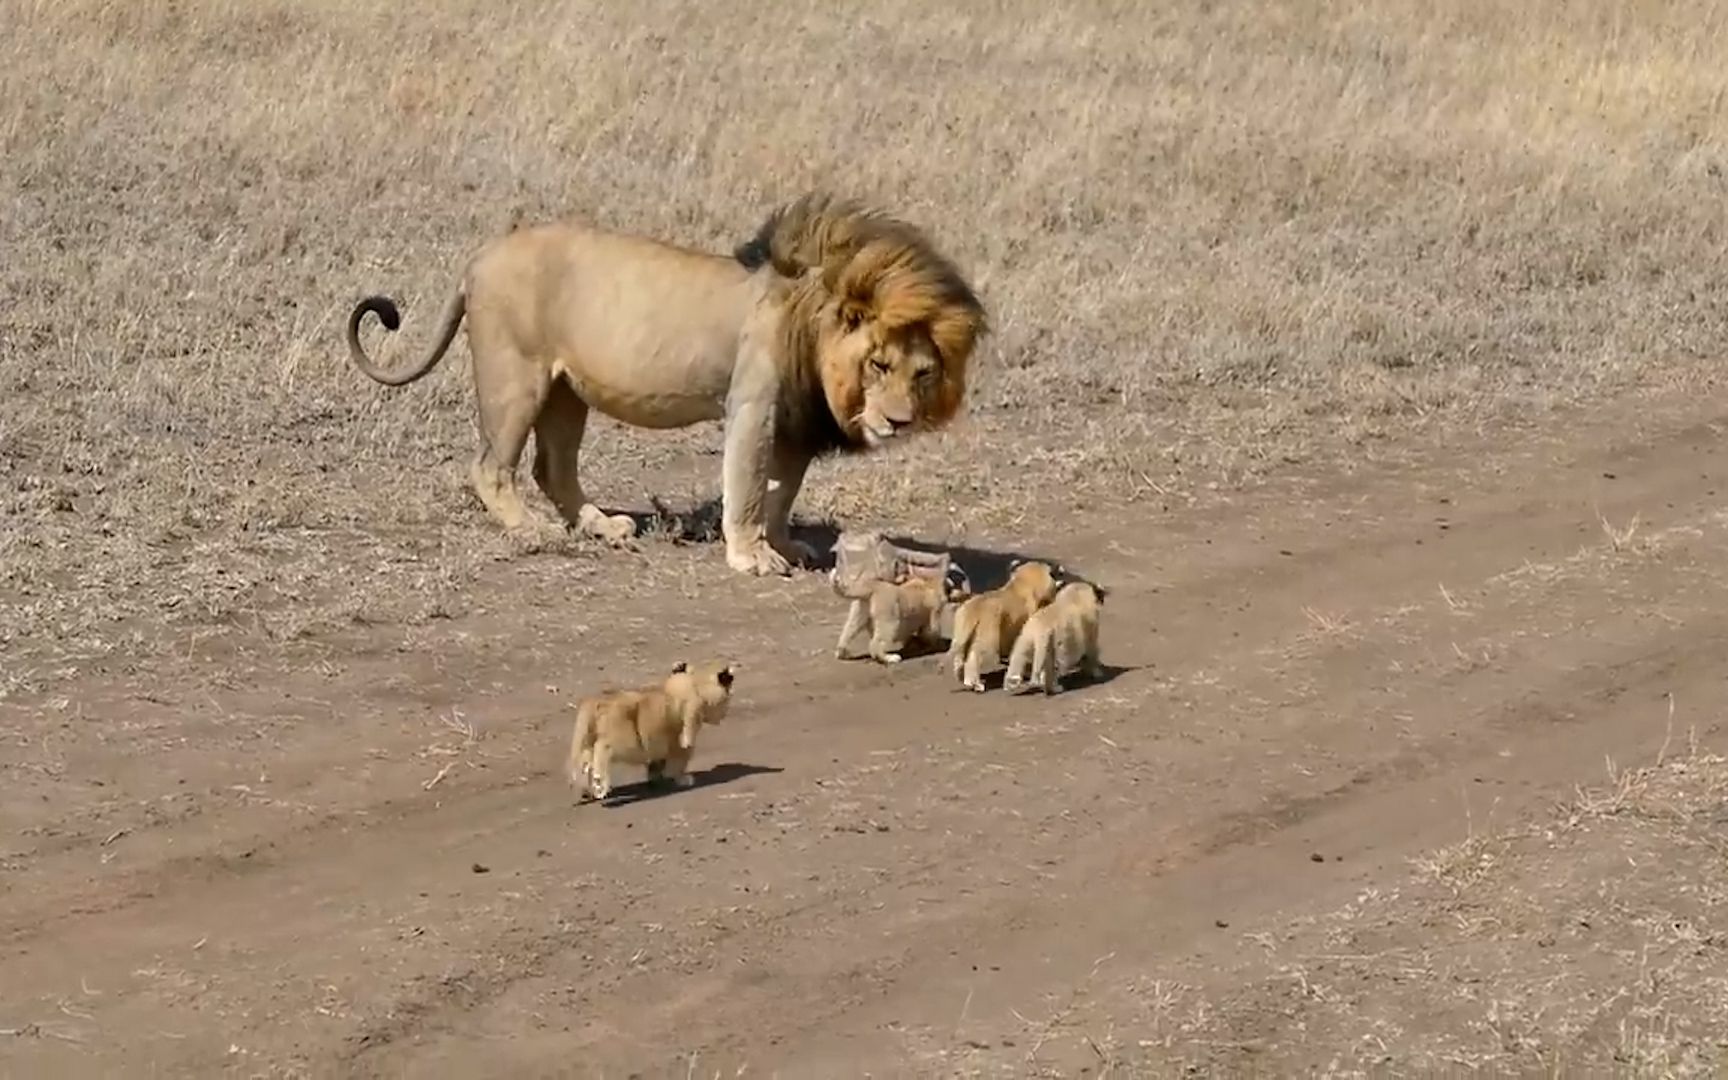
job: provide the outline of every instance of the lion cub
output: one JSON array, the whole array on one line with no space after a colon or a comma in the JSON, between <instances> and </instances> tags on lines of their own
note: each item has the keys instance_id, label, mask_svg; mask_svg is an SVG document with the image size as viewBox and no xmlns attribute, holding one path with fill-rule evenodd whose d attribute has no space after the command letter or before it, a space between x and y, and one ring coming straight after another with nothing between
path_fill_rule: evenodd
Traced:
<instances>
[{"instance_id":1,"label":"lion cub","mask_svg":"<svg viewBox=\"0 0 1728 1080\"><path fill-rule=\"evenodd\" d=\"M1007 665L1004 687L1010 693L1018 691L1023 682L1041 686L1047 695L1057 692L1060 674L1079 669L1090 679L1101 675L1098 648L1099 614L1106 590L1087 582L1075 581L1062 586L1051 602L1030 615L1014 642Z\"/></svg>"},{"instance_id":2,"label":"lion cub","mask_svg":"<svg viewBox=\"0 0 1728 1080\"><path fill-rule=\"evenodd\" d=\"M901 662L901 652L913 639L935 648L943 645L942 620L950 606L968 599L970 591L963 574L956 571L943 579L914 574L899 582L877 581L870 585L867 597L853 598L834 653L838 659L853 659L861 655L849 648L856 635L868 627L871 633L867 654L879 663L890 664Z\"/></svg>"},{"instance_id":3,"label":"lion cub","mask_svg":"<svg viewBox=\"0 0 1728 1080\"><path fill-rule=\"evenodd\" d=\"M583 699L575 707L577 712L567 769L570 781L592 798L603 801L611 791L611 765L615 762L644 765L651 781L667 776L680 788L694 784L688 769L699 727L720 722L728 712L735 675L733 664L712 661L693 667L680 660L660 686L603 692Z\"/></svg>"},{"instance_id":4,"label":"lion cub","mask_svg":"<svg viewBox=\"0 0 1728 1080\"><path fill-rule=\"evenodd\" d=\"M1015 641L1028 617L1051 600L1058 588L1053 568L1042 561L1017 561L1011 565L1009 580L1001 587L974 596L962 603L955 613L952 637L948 653L955 675L966 688L979 692L985 689L981 676L983 670L995 668L1002 661L1004 645Z\"/></svg>"}]
</instances>

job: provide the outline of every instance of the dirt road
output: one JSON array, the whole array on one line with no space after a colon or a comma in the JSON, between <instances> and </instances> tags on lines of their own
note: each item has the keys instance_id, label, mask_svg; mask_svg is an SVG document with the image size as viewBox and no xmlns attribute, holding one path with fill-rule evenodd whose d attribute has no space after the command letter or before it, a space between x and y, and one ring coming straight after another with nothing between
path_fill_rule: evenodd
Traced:
<instances>
[{"instance_id":1,"label":"dirt road","mask_svg":"<svg viewBox=\"0 0 1728 1080\"><path fill-rule=\"evenodd\" d=\"M1103 639L1109 679L1046 699L961 692L933 658L886 670L828 655L843 611L815 575L764 583L728 575L715 548L655 548L661 581L683 574L698 598L642 589L628 554L569 599L560 562L501 566L472 611L414 630L371 627L288 651L238 635L189 642L182 660L148 671L106 661L40 700L9 703L0 870L0 1029L4 1076L167 1075L1073 1075L1124 1055L1150 1065L1321 1066L1348 1049L1311 1041L1297 1015L1226 1007L1261 920L1334 907L1405 873L1408 858L1600 777L1605 757L1638 761L1688 737L1719 747L1728 562L1718 485L1728 473L1721 416L1628 406L1543 436L1491 437L1404 463L1286 481L1190 512L1141 505L1049 523L1012 544L1058 558L1112 586ZM744 660L733 717L700 748L696 789L610 807L578 806L558 771L570 727L566 699L600 680L633 681L683 655L718 651ZM1173 1037L1145 988L1167 980L1220 1006Z\"/></svg>"}]
</instances>

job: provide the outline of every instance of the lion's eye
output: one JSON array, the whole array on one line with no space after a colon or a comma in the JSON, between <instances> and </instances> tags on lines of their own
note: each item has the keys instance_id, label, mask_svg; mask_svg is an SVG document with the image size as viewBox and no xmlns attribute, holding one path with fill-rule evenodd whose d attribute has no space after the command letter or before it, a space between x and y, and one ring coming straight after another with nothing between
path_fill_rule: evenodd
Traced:
<instances>
[{"instance_id":1,"label":"lion's eye","mask_svg":"<svg viewBox=\"0 0 1728 1080\"><path fill-rule=\"evenodd\" d=\"M932 367L925 367L918 370L915 377L919 382L927 382L936 374L936 369Z\"/></svg>"},{"instance_id":2,"label":"lion's eye","mask_svg":"<svg viewBox=\"0 0 1728 1080\"><path fill-rule=\"evenodd\" d=\"M877 373L884 374L889 372L891 366L887 360L880 356L872 357L871 366Z\"/></svg>"}]
</instances>

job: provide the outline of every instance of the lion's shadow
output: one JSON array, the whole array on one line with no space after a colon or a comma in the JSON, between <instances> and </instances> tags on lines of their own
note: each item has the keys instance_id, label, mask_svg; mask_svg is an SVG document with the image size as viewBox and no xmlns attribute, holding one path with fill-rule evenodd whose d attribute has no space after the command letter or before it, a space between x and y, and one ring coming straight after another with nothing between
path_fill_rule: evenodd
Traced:
<instances>
[{"instance_id":1,"label":"lion's shadow","mask_svg":"<svg viewBox=\"0 0 1728 1080\"><path fill-rule=\"evenodd\" d=\"M620 509L607 512L627 514L635 524L638 536L664 539L675 544L714 544L723 541L721 497L714 496L684 508L674 508L658 498L651 498L651 509L645 511ZM826 572L834 563L833 547L841 532L837 524L830 521L807 521L794 518L791 528L793 537L809 546L816 555L816 563L808 569Z\"/></svg>"},{"instance_id":2,"label":"lion's shadow","mask_svg":"<svg viewBox=\"0 0 1728 1080\"><path fill-rule=\"evenodd\" d=\"M973 592L996 588L1006 581L1011 567L1016 561L1039 560L1061 568L1063 580L1089 580L1076 573L1073 566L1049 554L1024 550L999 550L960 545L946 546L901 535L883 534L892 543L920 553L946 553L964 573ZM683 509L675 509L654 498L651 511L610 511L626 513L635 521L639 535L662 537L679 544L720 543L722 503L718 495ZM791 529L794 538L808 545L815 554L815 561L806 569L826 574L835 564L834 546L842 530L831 520L800 520L795 517Z\"/></svg>"},{"instance_id":3,"label":"lion's shadow","mask_svg":"<svg viewBox=\"0 0 1728 1080\"><path fill-rule=\"evenodd\" d=\"M601 805L612 808L655 799L703 788L721 785L752 776L766 774L775 774L785 771L779 767L753 765L726 761L702 770L692 770L690 776L694 782L689 788L680 788L666 780L643 780L633 783L614 786Z\"/></svg>"},{"instance_id":4,"label":"lion's shadow","mask_svg":"<svg viewBox=\"0 0 1728 1080\"><path fill-rule=\"evenodd\" d=\"M1012 567L1016 562L1033 560L1045 562L1058 569L1064 580L1079 579L1068 564L1051 554L1029 550L999 550L960 545L946 546L899 535L883 534L891 543L914 551L928 553L946 553L965 575L971 590L975 593L997 588L1007 581Z\"/></svg>"}]
</instances>

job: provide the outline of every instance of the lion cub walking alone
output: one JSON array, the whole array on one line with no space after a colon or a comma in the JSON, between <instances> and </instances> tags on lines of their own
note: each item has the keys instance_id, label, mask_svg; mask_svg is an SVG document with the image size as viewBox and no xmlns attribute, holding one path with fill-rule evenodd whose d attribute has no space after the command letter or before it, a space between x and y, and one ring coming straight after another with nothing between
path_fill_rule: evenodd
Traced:
<instances>
[{"instance_id":1,"label":"lion cub walking alone","mask_svg":"<svg viewBox=\"0 0 1728 1080\"><path fill-rule=\"evenodd\" d=\"M687 772L699 727L720 722L728 712L735 675L732 664L712 661L693 668L681 660L658 687L609 691L582 699L576 706L577 713L567 767L568 778L584 793L603 801L611 791L611 765L614 761L645 766L650 781L667 776L679 787L690 787L695 781Z\"/></svg>"},{"instance_id":2,"label":"lion cub walking alone","mask_svg":"<svg viewBox=\"0 0 1728 1080\"><path fill-rule=\"evenodd\" d=\"M1041 561L1016 562L1012 565L1008 581L1000 587L974 596L964 602L955 613L952 637L948 653L955 675L966 688L979 692L985 689L981 676L985 669L993 670L1002 662L1004 646L1014 641L1029 617L1052 599L1057 590L1053 568Z\"/></svg>"},{"instance_id":3,"label":"lion cub walking alone","mask_svg":"<svg viewBox=\"0 0 1728 1080\"><path fill-rule=\"evenodd\" d=\"M1090 583L1075 581L1063 586L1050 603L1030 616L1015 641L1008 662L1003 687L1010 693L1016 692L1024 682L1041 686L1047 695L1057 692L1060 674L1079 669L1089 678L1097 678L1101 673L1098 645L1099 617L1105 590Z\"/></svg>"}]
</instances>

